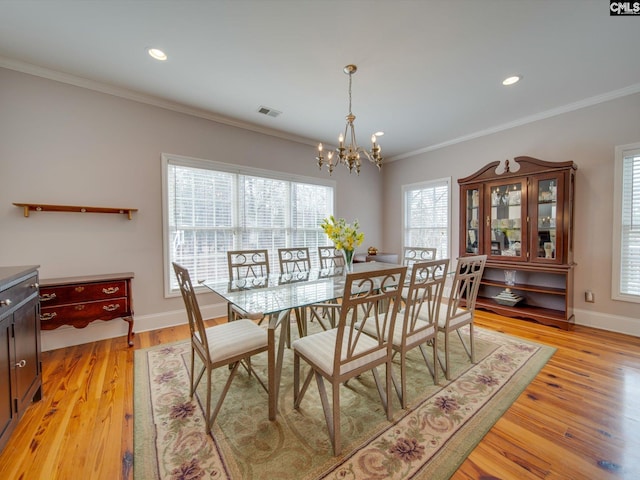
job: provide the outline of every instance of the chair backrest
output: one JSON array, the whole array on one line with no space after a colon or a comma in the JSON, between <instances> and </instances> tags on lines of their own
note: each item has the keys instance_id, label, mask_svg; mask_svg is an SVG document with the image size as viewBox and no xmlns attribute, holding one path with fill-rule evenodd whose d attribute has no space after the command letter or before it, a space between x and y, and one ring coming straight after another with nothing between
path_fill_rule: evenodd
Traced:
<instances>
[{"instance_id":1,"label":"chair backrest","mask_svg":"<svg viewBox=\"0 0 640 480\"><path fill-rule=\"evenodd\" d=\"M371 368L370 364L372 357L380 361L382 351L386 350L386 354L391 355L392 345L387 335L382 335L381 332L392 331L401 300L402 287L406 273L406 266L388 269L347 274L337 329L335 355L333 365L333 375L336 376L357 370L363 371ZM367 327L374 329L378 335L374 338L366 333Z\"/></svg>"},{"instance_id":2,"label":"chair backrest","mask_svg":"<svg viewBox=\"0 0 640 480\"><path fill-rule=\"evenodd\" d=\"M435 248L411 247L404 247L403 252L403 265L410 267L417 262L423 262L436 259L437 249Z\"/></svg>"},{"instance_id":3,"label":"chair backrest","mask_svg":"<svg viewBox=\"0 0 640 480\"><path fill-rule=\"evenodd\" d=\"M267 249L258 249L254 250L227 251L229 279L234 280L244 278L264 277L269 275L270 271L268 253Z\"/></svg>"},{"instance_id":4,"label":"chair backrest","mask_svg":"<svg viewBox=\"0 0 640 480\"><path fill-rule=\"evenodd\" d=\"M318 246L318 254L320 266L321 269L325 269L335 267L340 267L345 266L345 261L344 256L341 250L337 250L334 246Z\"/></svg>"},{"instance_id":5,"label":"chair backrest","mask_svg":"<svg viewBox=\"0 0 640 480\"><path fill-rule=\"evenodd\" d=\"M418 262L413 264L408 291L405 301L403 336L403 341L421 331L432 327L437 321L448 271L449 259L442 259L425 262Z\"/></svg>"},{"instance_id":6,"label":"chair backrest","mask_svg":"<svg viewBox=\"0 0 640 480\"><path fill-rule=\"evenodd\" d=\"M188 270L173 261L173 266L184 302L187 314L191 337L193 347L199 350L205 358L210 359L210 355L205 325L203 321L201 313L193 287Z\"/></svg>"},{"instance_id":7,"label":"chair backrest","mask_svg":"<svg viewBox=\"0 0 640 480\"><path fill-rule=\"evenodd\" d=\"M447 321L449 322L457 316L465 315L465 311L461 307L473 313L480 284L487 258L487 255L477 255L458 258L456 270L452 285L447 308Z\"/></svg>"},{"instance_id":8,"label":"chair backrest","mask_svg":"<svg viewBox=\"0 0 640 480\"><path fill-rule=\"evenodd\" d=\"M309 271L311 268L310 256L308 247L301 247L299 248L282 248L278 249L280 272L283 274Z\"/></svg>"}]
</instances>

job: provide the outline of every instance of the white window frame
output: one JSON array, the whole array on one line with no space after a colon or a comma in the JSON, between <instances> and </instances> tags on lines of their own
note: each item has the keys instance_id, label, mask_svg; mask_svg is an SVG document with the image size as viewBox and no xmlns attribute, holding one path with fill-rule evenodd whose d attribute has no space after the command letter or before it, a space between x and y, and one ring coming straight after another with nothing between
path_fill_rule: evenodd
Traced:
<instances>
[{"instance_id":1,"label":"white window frame","mask_svg":"<svg viewBox=\"0 0 640 480\"><path fill-rule=\"evenodd\" d=\"M169 216L169 164L199 168L241 175L253 176L298 183L303 183L330 187L333 191L332 206L333 210L331 214L335 213L336 197L336 181L331 180L284 173L275 171L243 166L167 153L161 153L162 175L162 196L163 252L164 296L167 298L181 296L178 289L171 289L171 283L174 273L170 263L171 259L170 251L171 243L169 236L170 229ZM238 218L234 218L234 229L237 224ZM287 243L289 240L289 235L287 235ZM321 230L319 224L317 229Z\"/></svg>"},{"instance_id":2,"label":"white window frame","mask_svg":"<svg viewBox=\"0 0 640 480\"><path fill-rule=\"evenodd\" d=\"M623 257L622 248L625 232L625 226L623 222L624 210L624 198L625 194L623 181L624 159L631 156L640 156L640 143L616 146L615 151L614 181L613 222L612 259L612 299L616 300L636 303L640 303L640 294L636 294L622 291L623 287L622 277L623 273L623 262L628 263Z\"/></svg>"},{"instance_id":3,"label":"white window frame","mask_svg":"<svg viewBox=\"0 0 640 480\"><path fill-rule=\"evenodd\" d=\"M406 236L407 229L409 228L407 224L408 217L407 198L407 192L432 188L445 184L447 188L447 217L446 232L447 238L445 243L446 249L444 252L438 245L437 254L437 259L450 258L451 246L451 219L452 197L451 187L452 181L451 177L443 177L445 178L435 179L427 181L404 185L402 187L402 204L403 208L402 225L402 246L425 247L431 247L435 245L409 245Z\"/></svg>"}]
</instances>

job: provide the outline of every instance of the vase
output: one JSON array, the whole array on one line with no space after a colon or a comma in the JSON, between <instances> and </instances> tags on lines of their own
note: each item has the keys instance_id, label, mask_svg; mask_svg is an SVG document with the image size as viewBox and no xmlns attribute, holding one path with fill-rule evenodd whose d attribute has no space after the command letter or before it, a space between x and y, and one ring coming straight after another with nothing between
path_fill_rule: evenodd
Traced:
<instances>
[{"instance_id":1,"label":"vase","mask_svg":"<svg viewBox=\"0 0 640 480\"><path fill-rule=\"evenodd\" d=\"M354 250L348 250L344 249L343 252L345 260L345 268L347 272L352 272L353 270L353 264Z\"/></svg>"}]
</instances>

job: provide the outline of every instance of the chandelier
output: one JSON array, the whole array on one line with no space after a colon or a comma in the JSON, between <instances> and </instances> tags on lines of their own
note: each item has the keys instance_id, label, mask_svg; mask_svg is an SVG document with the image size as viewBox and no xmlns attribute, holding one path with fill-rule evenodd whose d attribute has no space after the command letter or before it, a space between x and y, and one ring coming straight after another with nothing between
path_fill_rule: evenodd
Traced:
<instances>
[{"instance_id":1,"label":"chandelier","mask_svg":"<svg viewBox=\"0 0 640 480\"><path fill-rule=\"evenodd\" d=\"M352 76L357 70L357 65L346 65L343 70L345 74L349 75L349 112L346 118L346 124L344 133L340 133L338 140L338 146L336 150L337 158L334 162L334 151L328 152L326 161L323 152L323 146L321 142L318 146L318 155L316 158L319 169L322 170L323 165L326 163L330 176L336 165L343 164L348 168L350 174L354 169L359 176L361 165L361 153L380 170L382 165L383 159L380 154L381 148L376 142L376 136L374 133L371 138L372 146L370 152L357 145L354 125L355 115L351 112L352 96ZM345 146L345 140L350 142Z\"/></svg>"}]
</instances>

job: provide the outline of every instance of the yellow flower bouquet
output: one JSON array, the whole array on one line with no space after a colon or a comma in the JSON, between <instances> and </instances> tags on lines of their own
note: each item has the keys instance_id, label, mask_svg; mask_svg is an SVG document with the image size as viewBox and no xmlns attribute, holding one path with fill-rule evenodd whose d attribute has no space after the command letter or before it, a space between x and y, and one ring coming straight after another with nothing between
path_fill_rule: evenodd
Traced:
<instances>
[{"instance_id":1,"label":"yellow flower bouquet","mask_svg":"<svg viewBox=\"0 0 640 480\"><path fill-rule=\"evenodd\" d=\"M364 233L359 231L359 223L357 219L352 224L348 224L344 218L337 219L333 216L322 220L321 227L330 240L334 243L335 248L344 252L346 265L350 268L353 260L353 256L355 248L363 243L364 239Z\"/></svg>"}]
</instances>

